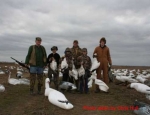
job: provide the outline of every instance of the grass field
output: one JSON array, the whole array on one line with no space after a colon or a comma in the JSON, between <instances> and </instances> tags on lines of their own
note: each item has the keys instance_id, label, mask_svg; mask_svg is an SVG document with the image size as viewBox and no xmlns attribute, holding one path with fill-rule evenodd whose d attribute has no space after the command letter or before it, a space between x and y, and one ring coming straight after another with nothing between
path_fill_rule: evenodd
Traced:
<instances>
[{"instance_id":1,"label":"grass field","mask_svg":"<svg viewBox=\"0 0 150 115\"><path fill-rule=\"evenodd\" d=\"M150 103L149 99L146 99L144 94L139 93L133 89L127 89L126 86L115 85L114 83L109 83L108 85L110 89L110 93L107 94L102 92L98 93L94 93L94 85L89 94L74 94L67 92L64 93L67 98L74 106L74 108L70 110L65 110L58 107L54 105L52 105L44 95L35 95L33 96L29 94L29 86L23 85L18 85L14 86L7 83L8 75L9 74L2 74L4 75L0 75L0 84L2 84L5 86L6 90L5 92L0 93L0 115L80 115L130 115L134 115L133 110L129 107L133 107L134 100L137 99L146 103ZM12 70L12 77L14 77L15 79L16 70ZM23 73L24 77L29 78L29 73ZM123 68L123 66L114 66L114 68ZM3 64L0 64L2 70L5 69ZM124 67L127 68L134 69L133 67ZM101 108L103 107L107 107L110 109L104 110L107 108ZM140 69L145 69L144 67L140 67ZM42 87L42 91L44 92L44 87ZM13 64L7 64L9 66Z\"/></svg>"}]
</instances>

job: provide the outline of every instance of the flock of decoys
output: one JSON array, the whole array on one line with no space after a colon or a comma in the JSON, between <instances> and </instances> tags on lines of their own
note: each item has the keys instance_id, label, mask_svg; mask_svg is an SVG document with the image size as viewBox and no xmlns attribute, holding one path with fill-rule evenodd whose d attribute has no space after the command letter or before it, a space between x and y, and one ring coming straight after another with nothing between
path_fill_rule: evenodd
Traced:
<instances>
[{"instance_id":1,"label":"flock of decoys","mask_svg":"<svg viewBox=\"0 0 150 115\"><path fill-rule=\"evenodd\" d=\"M30 84L30 80L28 80L28 79L23 77L23 69L21 67L17 67L16 77L17 78L11 78L11 70L16 68L16 67L11 66L7 69L5 69L6 71L2 73L4 74L8 74L8 80L7 80L9 84L14 85L21 85L19 84L29 85ZM5 89L4 85L0 84L0 92L4 92L5 90ZM6 66L5 66L6 68L8 67Z\"/></svg>"},{"instance_id":2,"label":"flock of decoys","mask_svg":"<svg viewBox=\"0 0 150 115\"><path fill-rule=\"evenodd\" d=\"M150 70L144 70L140 71L138 68L137 72L135 69L131 70L125 69L111 69L112 74L113 75L109 76L110 80L114 82L117 86L118 85L122 84L127 85L128 88L133 88L138 92L146 94L146 98L150 100ZM50 80L51 79L47 78L45 80L45 96L47 96L50 103L54 104L55 105L64 109L69 109L73 108L73 106L67 99L63 93L52 88L50 88L49 84ZM88 83L88 87L91 88L93 84L93 80L95 84L99 85L99 89L105 92L108 92L109 88L102 80L96 78L97 75L95 71L100 65L100 61L99 63L96 58L93 58L92 66L90 70L91 72L91 76L89 79ZM17 73L16 75L17 79L15 78L11 78L11 72L9 71L8 83L13 85L22 84L29 85L29 80L25 78L23 78L23 74L19 68L17 68ZM79 69L76 69L74 65L73 64L72 70L69 70L69 77L73 77L76 81L78 79L85 74L85 71L82 65ZM69 82L67 82L61 81L59 85L59 89L71 90L75 90L76 88L77 87L73 84ZM149 107L150 107L148 104L144 106L143 105L141 106L139 105L140 108L134 112L139 115L149 115L144 113L147 109L144 108ZM68 68L68 66L66 58L64 58L61 64L61 69L59 70L62 71ZM51 70L56 70L57 66L57 64L55 60L52 60L52 62L49 66L53 69ZM2 85L0 85L0 92L1 92L5 91L5 87ZM48 68L45 68L45 69L43 72L45 76L48 74ZM62 73L60 72L60 77L62 77ZM136 101L137 104L142 103L137 101Z\"/></svg>"}]
</instances>

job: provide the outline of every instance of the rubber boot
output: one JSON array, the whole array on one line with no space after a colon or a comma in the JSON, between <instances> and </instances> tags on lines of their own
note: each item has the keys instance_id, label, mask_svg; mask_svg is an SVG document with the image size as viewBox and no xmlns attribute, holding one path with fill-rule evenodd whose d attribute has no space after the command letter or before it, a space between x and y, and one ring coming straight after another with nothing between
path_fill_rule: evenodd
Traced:
<instances>
[{"instance_id":1,"label":"rubber boot","mask_svg":"<svg viewBox=\"0 0 150 115\"><path fill-rule=\"evenodd\" d=\"M36 92L40 95L42 95L41 90L41 85L38 85L38 92Z\"/></svg>"}]
</instances>

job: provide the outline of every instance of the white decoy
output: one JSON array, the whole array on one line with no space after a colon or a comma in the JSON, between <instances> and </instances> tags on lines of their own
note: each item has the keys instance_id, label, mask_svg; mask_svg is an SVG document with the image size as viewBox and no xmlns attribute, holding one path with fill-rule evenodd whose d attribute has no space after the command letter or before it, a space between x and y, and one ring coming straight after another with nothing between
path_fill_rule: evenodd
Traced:
<instances>
[{"instance_id":1,"label":"white decoy","mask_svg":"<svg viewBox=\"0 0 150 115\"><path fill-rule=\"evenodd\" d=\"M0 74L5 74L5 72L1 70L0 69Z\"/></svg>"},{"instance_id":2,"label":"white decoy","mask_svg":"<svg viewBox=\"0 0 150 115\"><path fill-rule=\"evenodd\" d=\"M138 75L136 78L139 82L143 83L148 79L146 79L142 77L140 76L142 75Z\"/></svg>"},{"instance_id":3,"label":"white decoy","mask_svg":"<svg viewBox=\"0 0 150 115\"><path fill-rule=\"evenodd\" d=\"M147 75L142 75L143 78L149 79L150 78L150 74L145 74Z\"/></svg>"},{"instance_id":4,"label":"white decoy","mask_svg":"<svg viewBox=\"0 0 150 115\"><path fill-rule=\"evenodd\" d=\"M68 67L67 61L65 57L61 63L61 69L67 69Z\"/></svg>"},{"instance_id":5,"label":"white decoy","mask_svg":"<svg viewBox=\"0 0 150 115\"><path fill-rule=\"evenodd\" d=\"M5 87L4 86L0 84L0 92L4 92L5 91Z\"/></svg>"},{"instance_id":6,"label":"white decoy","mask_svg":"<svg viewBox=\"0 0 150 115\"><path fill-rule=\"evenodd\" d=\"M80 65L82 66L78 69L77 70L79 77L83 76L84 74L85 76L85 68L84 70L83 65Z\"/></svg>"},{"instance_id":7,"label":"white decoy","mask_svg":"<svg viewBox=\"0 0 150 115\"><path fill-rule=\"evenodd\" d=\"M93 72L90 78L89 77L88 87L91 87L92 86L92 82L91 79L94 80L95 80L95 84L98 85L99 85L99 89L105 92L108 92L109 87L101 80L96 78L97 75L96 72Z\"/></svg>"},{"instance_id":8,"label":"white decoy","mask_svg":"<svg viewBox=\"0 0 150 115\"><path fill-rule=\"evenodd\" d=\"M21 78L20 80L19 78L20 84L29 85L30 85L30 80L29 80L25 78Z\"/></svg>"},{"instance_id":9,"label":"white decoy","mask_svg":"<svg viewBox=\"0 0 150 115\"><path fill-rule=\"evenodd\" d=\"M22 78L23 77L23 73L21 71L17 71L16 77L18 78Z\"/></svg>"},{"instance_id":10,"label":"white decoy","mask_svg":"<svg viewBox=\"0 0 150 115\"><path fill-rule=\"evenodd\" d=\"M150 105L142 102L138 102L136 99L133 106L138 108L134 110L134 113L138 115L150 115Z\"/></svg>"},{"instance_id":11,"label":"white decoy","mask_svg":"<svg viewBox=\"0 0 150 115\"><path fill-rule=\"evenodd\" d=\"M122 82L137 83L138 81L137 80L132 78L133 77L127 76L116 76L116 79Z\"/></svg>"},{"instance_id":12,"label":"white decoy","mask_svg":"<svg viewBox=\"0 0 150 115\"><path fill-rule=\"evenodd\" d=\"M52 62L50 63L50 67L54 72L57 68L57 64L54 58L53 58Z\"/></svg>"},{"instance_id":13,"label":"white decoy","mask_svg":"<svg viewBox=\"0 0 150 115\"><path fill-rule=\"evenodd\" d=\"M96 69L100 66L100 62L98 62L96 57L93 58L92 66L90 70L91 71L95 70ZM96 53L93 55L98 55Z\"/></svg>"},{"instance_id":14,"label":"white decoy","mask_svg":"<svg viewBox=\"0 0 150 115\"><path fill-rule=\"evenodd\" d=\"M126 82L128 78L127 76L116 76L116 78L117 80L122 82Z\"/></svg>"},{"instance_id":15,"label":"white decoy","mask_svg":"<svg viewBox=\"0 0 150 115\"><path fill-rule=\"evenodd\" d=\"M61 108L66 109L72 109L73 107L73 105L66 99L65 95L58 91L49 87L49 82L50 82L49 78L46 78L45 81L45 96L49 96L48 97L49 102Z\"/></svg>"},{"instance_id":16,"label":"white decoy","mask_svg":"<svg viewBox=\"0 0 150 115\"><path fill-rule=\"evenodd\" d=\"M128 85L131 87L129 88L134 88L135 89L139 92L146 94L150 94L150 87L144 84L140 83L132 83Z\"/></svg>"},{"instance_id":17,"label":"white decoy","mask_svg":"<svg viewBox=\"0 0 150 115\"><path fill-rule=\"evenodd\" d=\"M19 80L14 78L10 78L11 74L10 70L9 72L8 83L14 85L20 84L20 81Z\"/></svg>"}]
</instances>

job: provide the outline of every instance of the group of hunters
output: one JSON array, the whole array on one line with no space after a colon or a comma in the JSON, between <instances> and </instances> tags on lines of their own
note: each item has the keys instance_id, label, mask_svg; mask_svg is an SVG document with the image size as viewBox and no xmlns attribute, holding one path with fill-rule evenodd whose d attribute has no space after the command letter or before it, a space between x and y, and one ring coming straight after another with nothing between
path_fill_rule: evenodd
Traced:
<instances>
[{"instance_id":1,"label":"group of hunters","mask_svg":"<svg viewBox=\"0 0 150 115\"><path fill-rule=\"evenodd\" d=\"M61 56L57 53L58 48L57 46L53 46L51 49L52 53L47 56L47 54L44 46L41 45L42 40L40 37L36 37L35 40L35 45L31 45L29 48L28 53L26 57L25 62L26 66L30 66L30 93L31 95L35 93L34 91L34 87L36 79L38 80L37 88L38 92L38 94L42 94L41 92L41 88L43 85L43 72L46 66L47 68L48 66L48 76L51 80L53 78L56 90L58 90L59 68L60 69L61 62L62 62L65 57L68 65L68 66L69 67L62 71L61 71L63 75L62 80L63 81L67 81L73 83L77 86L77 92L82 93L88 93L88 78L89 78L91 74L90 69L92 64L91 59L87 54L88 54L87 48L83 48L81 49L77 40L74 40L73 43L73 47L71 48L66 48L63 57L59 57ZM100 66L96 69L97 77L97 79L101 79L102 80L107 84L109 83L108 72L108 64L111 68L112 63L110 55L109 49L106 45L106 40L103 36L99 41L100 45L96 47L93 53L93 57L97 58L98 62L100 62ZM83 65L84 70L85 68L85 75L81 77L77 80L74 80L72 76L71 78L69 75L69 70L70 72L73 68L73 63L76 69L78 69ZM50 63L54 60L55 60L57 64L57 68L56 71L52 70L51 66L50 68ZM97 84L95 88L95 93L101 92L100 91ZM101 75L101 71L103 71L103 78ZM94 54L96 53L97 55L95 56Z\"/></svg>"}]
</instances>

